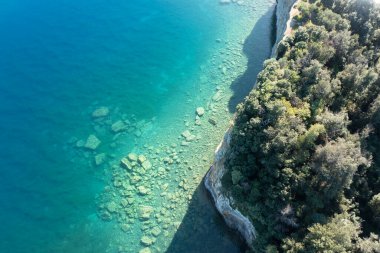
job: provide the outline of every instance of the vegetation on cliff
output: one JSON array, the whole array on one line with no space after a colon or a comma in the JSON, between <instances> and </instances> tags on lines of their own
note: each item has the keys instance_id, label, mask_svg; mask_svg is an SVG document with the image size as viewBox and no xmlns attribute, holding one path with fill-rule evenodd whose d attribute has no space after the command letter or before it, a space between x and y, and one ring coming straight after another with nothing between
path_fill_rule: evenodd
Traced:
<instances>
[{"instance_id":1,"label":"vegetation on cliff","mask_svg":"<svg viewBox=\"0 0 380 253\"><path fill-rule=\"evenodd\" d=\"M380 252L380 60L380 8L370 1L358 0L309 0L298 3L299 15L295 18L297 24L291 36L284 39L278 46L278 57L265 62L263 71L258 75L257 86L237 109L237 115L231 138L231 146L226 155L225 166L228 170L223 179L225 190L234 198L236 207L251 219L257 231L254 250L260 252Z\"/></svg>"}]
</instances>

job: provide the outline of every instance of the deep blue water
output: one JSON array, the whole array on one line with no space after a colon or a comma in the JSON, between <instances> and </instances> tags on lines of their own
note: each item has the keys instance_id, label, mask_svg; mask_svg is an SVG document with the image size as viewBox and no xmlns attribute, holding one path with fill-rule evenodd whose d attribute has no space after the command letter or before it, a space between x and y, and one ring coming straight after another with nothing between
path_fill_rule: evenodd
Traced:
<instances>
[{"instance_id":1,"label":"deep blue water","mask_svg":"<svg viewBox=\"0 0 380 253\"><path fill-rule=\"evenodd\" d=\"M108 224L87 228L85 220L95 219L96 207L95 198L105 186L107 180L104 171L93 165L93 158L72 147L74 140L84 139L96 130L103 141L100 150L110 152L111 137L96 128L92 122L91 113L97 106L108 106L114 114L132 115L137 120L149 120L154 117L160 119L160 114L169 101L183 100L184 94L195 87L187 81L196 75L200 64L206 60L211 46L215 44L216 34L224 29L217 1L153 0L136 0L132 1L104 0L83 1L79 0L0 0L0 238L0 252L8 253L29 252L52 252L56 244L61 246L54 252L106 252L111 235L105 232ZM123 151L133 147L136 143L126 141ZM182 114L180 105L175 113ZM77 230L73 236L70 230Z\"/></svg>"}]
</instances>

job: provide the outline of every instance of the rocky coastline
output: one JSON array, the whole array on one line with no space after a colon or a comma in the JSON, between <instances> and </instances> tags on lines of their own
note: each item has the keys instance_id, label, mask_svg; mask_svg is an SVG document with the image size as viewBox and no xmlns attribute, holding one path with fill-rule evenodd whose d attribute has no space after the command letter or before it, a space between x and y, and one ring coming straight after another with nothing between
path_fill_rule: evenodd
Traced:
<instances>
[{"instance_id":1,"label":"rocky coastline","mask_svg":"<svg viewBox=\"0 0 380 253\"><path fill-rule=\"evenodd\" d=\"M256 232L254 227L250 220L246 217L238 210L232 207L233 201L231 197L224 195L221 180L225 171L224 164L225 158L225 154L229 147L233 125L232 123L230 127L226 132L223 139L215 151L215 156L214 161L205 177L204 183L206 188L210 193L214 201L216 209L217 209L224 219L228 227L237 231L242 237L248 246L252 248L252 243L256 236ZM297 0L277 0L276 13L275 11L276 19L276 41L273 47L271 57L275 57L277 53L277 46L280 41L291 32L292 22L293 17L297 14L295 7Z\"/></svg>"}]
</instances>

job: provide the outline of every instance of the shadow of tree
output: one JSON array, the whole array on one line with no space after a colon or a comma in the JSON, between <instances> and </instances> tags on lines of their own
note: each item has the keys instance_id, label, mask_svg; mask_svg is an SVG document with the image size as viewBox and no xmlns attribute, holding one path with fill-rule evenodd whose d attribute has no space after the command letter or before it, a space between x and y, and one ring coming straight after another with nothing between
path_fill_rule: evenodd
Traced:
<instances>
[{"instance_id":1,"label":"shadow of tree","mask_svg":"<svg viewBox=\"0 0 380 253\"><path fill-rule=\"evenodd\" d=\"M234 231L227 228L222 217L219 214L213 205L213 201L206 190L202 180L202 182L197 188L192 197L192 199L187 212L172 241L167 251L165 252L170 253L221 253L225 252L227 253L244 252L246 246L244 244Z\"/></svg>"},{"instance_id":2,"label":"shadow of tree","mask_svg":"<svg viewBox=\"0 0 380 253\"><path fill-rule=\"evenodd\" d=\"M233 94L229 102L228 107L229 111L233 113L236 109L236 107L249 93L254 87L258 73L262 70L263 62L270 56L274 38L273 29L268 29L268 25L273 26L275 5L273 5L256 23L250 34L245 40L243 46L243 52L248 60L246 71L231 83L230 88L232 90Z\"/></svg>"}]
</instances>

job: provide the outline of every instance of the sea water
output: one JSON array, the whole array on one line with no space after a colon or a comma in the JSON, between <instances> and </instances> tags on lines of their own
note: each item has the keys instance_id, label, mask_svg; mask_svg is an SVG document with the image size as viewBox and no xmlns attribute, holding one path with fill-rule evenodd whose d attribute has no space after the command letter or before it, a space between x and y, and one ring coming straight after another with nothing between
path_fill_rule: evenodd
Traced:
<instances>
[{"instance_id":1,"label":"sea water","mask_svg":"<svg viewBox=\"0 0 380 253\"><path fill-rule=\"evenodd\" d=\"M254 85L256 75L270 53L274 4L275 0L249 0L220 4L218 0L137 0L133 1L31 0L0 0L0 252L8 253L31 252L151 252L239 252L244 250L244 245L234 233L225 227L222 218L218 215L202 185L202 179L213 160L213 152L230 123L235 107ZM205 110L204 115L195 115L198 106ZM134 162L134 153L141 158Z\"/></svg>"}]
</instances>

